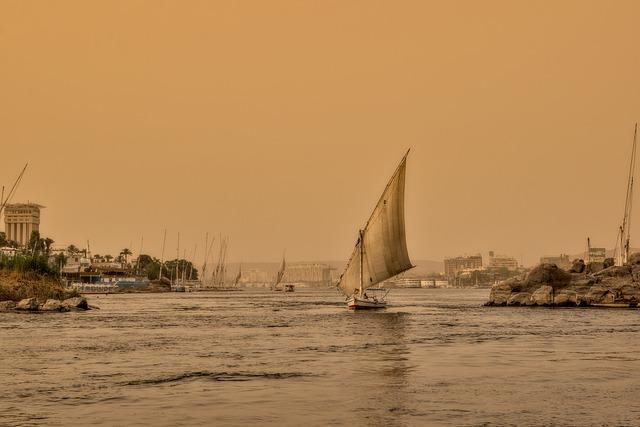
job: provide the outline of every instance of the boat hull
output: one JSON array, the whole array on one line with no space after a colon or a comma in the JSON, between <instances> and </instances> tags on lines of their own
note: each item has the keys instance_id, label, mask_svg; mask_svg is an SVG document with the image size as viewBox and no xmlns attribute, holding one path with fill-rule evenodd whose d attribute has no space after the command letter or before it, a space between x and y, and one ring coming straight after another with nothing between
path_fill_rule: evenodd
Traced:
<instances>
[{"instance_id":1,"label":"boat hull","mask_svg":"<svg viewBox=\"0 0 640 427\"><path fill-rule=\"evenodd\" d=\"M355 296L351 296L347 301L347 305L348 309L353 310L369 310L384 309L387 305L386 301L382 300L375 299L369 298L362 298Z\"/></svg>"},{"instance_id":2,"label":"boat hull","mask_svg":"<svg viewBox=\"0 0 640 427\"><path fill-rule=\"evenodd\" d=\"M637 308L637 304L629 303L595 303L590 305L593 307L604 308Z\"/></svg>"}]
</instances>

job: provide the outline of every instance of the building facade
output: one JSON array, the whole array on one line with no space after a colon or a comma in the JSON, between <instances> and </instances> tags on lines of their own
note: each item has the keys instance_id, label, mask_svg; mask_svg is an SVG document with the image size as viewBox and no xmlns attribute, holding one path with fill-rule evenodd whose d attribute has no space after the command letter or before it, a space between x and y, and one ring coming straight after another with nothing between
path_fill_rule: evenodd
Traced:
<instances>
[{"instance_id":1,"label":"building facade","mask_svg":"<svg viewBox=\"0 0 640 427\"><path fill-rule=\"evenodd\" d=\"M330 265L319 263L293 263L287 265L285 271L282 281L284 283L293 283L304 284L310 287L326 287L331 285L332 281L332 271L334 270ZM269 285L274 283L276 274L273 268L275 265L263 268L246 269L242 274L241 283L246 284L264 284Z\"/></svg>"},{"instance_id":2,"label":"building facade","mask_svg":"<svg viewBox=\"0 0 640 427\"><path fill-rule=\"evenodd\" d=\"M306 283L311 286L331 286L331 268L329 265L317 263L304 263L302 264L291 264L287 265L283 279L283 283Z\"/></svg>"},{"instance_id":3,"label":"building facade","mask_svg":"<svg viewBox=\"0 0 640 427\"><path fill-rule=\"evenodd\" d=\"M479 253L478 255L450 258L445 258L444 262L445 276L455 276L459 271L466 270L474 270L482 268L482 257Z\"/></svg>"},{"instance_id":4,"label":"building facade","mask_svg":"<svg viewBox=\"0 0 640 427\"><path fill-rule=\"evenodd\" d=\"M489 254L489 263L488 267L498 269L502 268L506 268L510 271L514 271L518 269L519 265L517 260L513 257L508 256L504 255L496 255L492 250Z\"/></svg>"},{"instance_id":5,"label":"building facade","mask_svg":"<svg viewBox=\"0 0 640 427\"><path fill-rule=\"evenodd\" d=\"M7 204L4 209L4 218L6 239L14 241L23 246L28 244L33 231L39 231L40 221L40 211L43 206L33 203L25 204Z\"/></svg>"},{"instance_id":6,"label":"building facade","mask_svg":"<svg viewBox=\"0 0 640 427\"><path fill-rule=\"evenodd\" d=\"M590 247L589 252L587 260L589 262L604 262L606 258L606 248L598 248Z\"/></svg>"}]
</instances>

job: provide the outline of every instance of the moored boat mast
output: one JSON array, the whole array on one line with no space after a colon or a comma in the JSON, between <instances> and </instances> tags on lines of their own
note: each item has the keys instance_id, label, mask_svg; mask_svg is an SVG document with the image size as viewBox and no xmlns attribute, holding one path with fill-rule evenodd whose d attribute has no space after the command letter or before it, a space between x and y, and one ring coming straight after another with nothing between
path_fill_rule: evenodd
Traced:
<instances>
[{"instance_id":1,"label":"moored boat mast","mask_svg":"<svg viewBox=\"0 0 640 427\"><path fill-rule=\"evenodd\" d=\"M637 135L637 122L634 128L634 134L632 148L627 184L624 213L622 223L619 229L619 241L616 242L616 265L621 266L628 262L630 247L631 217L633 198L633 193L636 163Z\"/></svg>"}]
</instances>

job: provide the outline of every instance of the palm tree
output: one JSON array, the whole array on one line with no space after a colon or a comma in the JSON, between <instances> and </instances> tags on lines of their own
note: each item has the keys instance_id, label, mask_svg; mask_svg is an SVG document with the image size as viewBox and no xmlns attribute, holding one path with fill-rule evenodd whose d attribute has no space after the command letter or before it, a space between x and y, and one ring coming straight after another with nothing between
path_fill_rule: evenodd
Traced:
<instances>
[{"instance_id":1,"label":"palm tree","mask_svg":"<svg viewBox=\"0 0 640 427\"><path fill-rule=\"evenodd\" d=\"M128 248L124 248L120 253L124 258L125 265L127 262L128 264L128 256L131 255L132 255L132 253Z\"/></svg>"},{"instance_id":2,"label":"palm tree","mask_svg":"<svg viewBox=\"0 0 640 427\"><path fill-rule=\"evenodd\" d=\"M107 262L111 262L111 261L113 258L113 256L109 255L105 255L104 258Z\"/></svg>"},{"instance_id":3,"label":"palm tree","mask_svg":"<svg viewBox=\"0 0 640 427\"><path fill-rule=\"evenodd\" d=\"M75 245L72 244L67 247L67 252L72 255L74 255L80 251Z\"/></svg>"},{"instance_id":4,"label":"palm tree","mask_svg":"<svg viewBox=\"0 0 640 427\"><path fill-rule=\"evenodd\" d=\"M44 239L45 253L46 251L47 257L51 252L51 247L54 242L54 240L48 237Z\"/></svg>"}]
</instances>

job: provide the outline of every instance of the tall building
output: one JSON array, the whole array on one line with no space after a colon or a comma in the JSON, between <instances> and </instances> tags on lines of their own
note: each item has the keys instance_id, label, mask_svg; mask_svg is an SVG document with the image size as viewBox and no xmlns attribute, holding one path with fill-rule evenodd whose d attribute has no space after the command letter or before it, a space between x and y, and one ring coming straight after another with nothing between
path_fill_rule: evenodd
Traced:
<instances>
[{"instance_id":1,"label":"tall building","mask_svg":"<svg viewBox=\"0 0 640 427\"><path fill-rule=\"evenodd\" d=\"M14 241L23 246L28 245L32 231L39 231L40 219L40 209L45 207L34 203L20 204L7 204L4 209L4 215L6 239Z\"/></svg>"},{"instance_id":2,"label":"tall building","mask_svg":"<svg viewBox=\"0 0 640 427\"><path fill-rule=\"evenodd\" d=\"M513 257L508 256L504 255L496 255L493 251L489 251L489 263L488 267L497 269L502 268L506 268L511 271L517 270L519 266L517 260Z\"/></svg>"},{"instance_id":3,"label":"tall building","mask_svg":"<svg viewBox=\"0 0 640 427\"><path fill-rule=\"evenodd\" d=\"M479 253L478 255L461 257L449 258L445 258L444 262L445 272L445 276L455 276L458 272L462 270L469 269L473 270L482 268L482 257Z\"/></svg>"}]
</instances>

